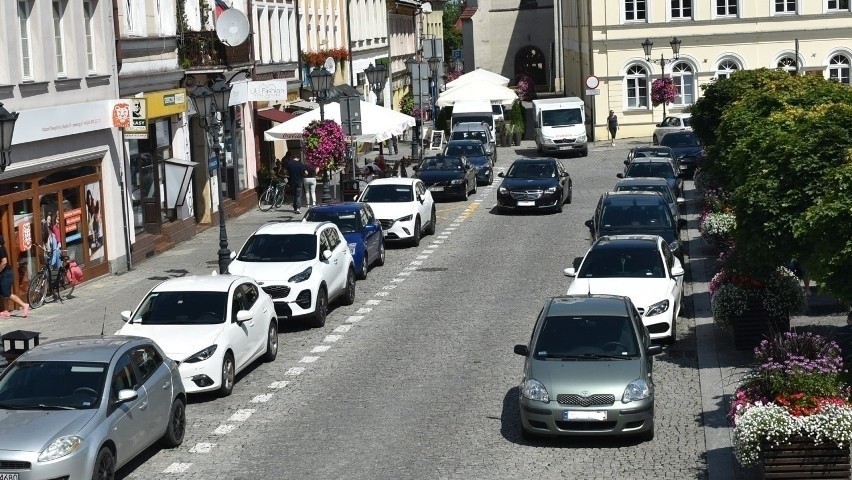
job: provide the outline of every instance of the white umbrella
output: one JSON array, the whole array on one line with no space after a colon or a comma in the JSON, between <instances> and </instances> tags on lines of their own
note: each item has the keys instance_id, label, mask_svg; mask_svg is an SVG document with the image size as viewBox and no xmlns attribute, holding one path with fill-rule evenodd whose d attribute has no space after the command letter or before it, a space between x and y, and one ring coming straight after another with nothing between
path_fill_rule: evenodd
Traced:
<instances>
[{"instance_id":1,"label":"white umbrella","mask_svg":"<svg viewBox=\"0 0 852 480\"><path fill-rule=\"evenodd\" d=\"M504 86L486 83L469 83L471 84L461 85L441 93L438 98L437 103L437 107L445 107L454 105L456 101L471 100L487 100L493 104L498 103L504 105L512 105L517 99L517 94L512 90Z\"/></svg>"},{"instance_id":2,"label":"white umbrella","mask_svg":"<svg viewBox=\"0 0 852 480\"><path fill-rule=\"evenodd\" d=\"M445 85L446 89L448 90L452 88L474 82L484 82L491 83L502 86L507 86L511 80L501 75L480 68L470 72L466 73Z\"/></svg>"},{"instance_id":3,"label":"white umbrella","mask_svg":"<svg viewBox=\"0 0 852 480\"><path fill-rule=\"evenodd\" d=\"M360 101L362 135L355 137L355 141L362 142L380 142L389 139L393 136L398 136L415 125L415 119L410 116L376 105ZM309 123L320 120L320 110L315 109L280 124L270 129L265 132L265 139L269 141L295 139L301 139L302 133ZM339 103L333 102L325 105L324 111L325 119L334 121L341 125L341 115Z\"/></svg>"}]
</instances>

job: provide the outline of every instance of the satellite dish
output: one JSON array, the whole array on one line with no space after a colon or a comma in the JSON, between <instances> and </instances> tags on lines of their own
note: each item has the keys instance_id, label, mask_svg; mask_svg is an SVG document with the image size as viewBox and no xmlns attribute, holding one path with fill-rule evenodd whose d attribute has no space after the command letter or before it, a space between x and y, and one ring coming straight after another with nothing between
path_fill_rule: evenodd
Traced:
<instances>
[{"instance_id":1,"label":"satellite dish","mask_svg":"<svg viewBox=\"0 0 852 480\"><path fill-rule=\"evenodd\" d=\"M247 17L241 11L231 8L223 12L216 21L216 32L218 37L221 42L229 46L236 46L241 44L246 41L249 31L249 23Z\"/></svg>"},{"instance_id":2,"label":"satellite dish","mask_svg":"<svg viewBox=\"0 0 852 480\"><path fill-rule=\"evenodd\" d=\"M336 65L334 59L330 57L327 57L324 63L324 67L327 71L333 75L335 73Z\"/></svg>"}]
</instances>

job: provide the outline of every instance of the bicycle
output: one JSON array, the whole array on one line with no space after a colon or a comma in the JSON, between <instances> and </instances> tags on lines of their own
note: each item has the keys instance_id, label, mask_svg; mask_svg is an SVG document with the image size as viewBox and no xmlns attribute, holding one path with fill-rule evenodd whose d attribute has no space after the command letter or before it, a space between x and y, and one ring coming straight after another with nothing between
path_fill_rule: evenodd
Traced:
<instances>
[{"instance_id":1,"label":"bicycle","mask_svg":"<svg viewBox=\"0 0 852 480\"><path fill-rule=\"evenodd\" d=\"M278 208L284 204L285 199L286 181L273 180L258 200L258 208L262 211L266 212L273 208Z\"/></svg>"},{"instance_id":2,"label":"bicycle","mask_svg":"<svg viewBox=\"0 0 852 480\"><path fill-rule=\"evenodd\" d=\"M35 245L45 253L45 260L44 264L37 274L31 279L28 290L29 302L31 308L37 308L43 305L48 293L52 294L54 301L58 301L63 302L72 295L75 285L70 282L67 275L67 263L70 258L65 250L61 250L61 260L59 268L54 273L50 266L50 261L53 252L46 250L38 244Z\"/></svg>"}]
</instances>

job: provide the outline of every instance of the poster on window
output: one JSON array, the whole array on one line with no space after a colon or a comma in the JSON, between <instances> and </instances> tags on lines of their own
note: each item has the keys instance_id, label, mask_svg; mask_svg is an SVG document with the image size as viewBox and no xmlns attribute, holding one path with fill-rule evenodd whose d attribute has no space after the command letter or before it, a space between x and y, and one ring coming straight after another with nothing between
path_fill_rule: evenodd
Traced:
<instances>
[{"instance_id":1,"label":"poster on window","mask_svg":"<svg viewBox=\"0 0 852 480\"><path fill-rule=\"evenodd\" d=\"M89 261L93 264L97 264L101 262L104 255L103 235L102 206L100 195L100 187L98 182L94 182L86 185L86 206L88 230Z\"/></svg>"}]
</instances>

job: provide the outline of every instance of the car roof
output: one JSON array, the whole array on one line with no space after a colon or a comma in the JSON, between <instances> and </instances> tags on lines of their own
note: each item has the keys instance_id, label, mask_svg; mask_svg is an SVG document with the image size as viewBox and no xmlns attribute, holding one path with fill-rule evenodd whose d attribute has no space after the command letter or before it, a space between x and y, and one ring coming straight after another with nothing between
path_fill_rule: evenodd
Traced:
<instances>
[{"instance_id":1,"label":"car roof","mask_svg":"<svg viewBox=\"0 0 852 480\"><path fill-rule=\"evenodd\" d=\"M188 276L166 280L155 287L152 291L163 292L182 292L186 291L199 292L228 292L233 283L239 281L250 281L248 277L229 275L207 275L205 276Z\"/></svg>"},{"instance_id":2,"label":"car roof","mask_svg":"<svg viewBox=\"0 0 852 480\"><path fill-rule=\"evenodd\" d=\"M627 248L636 249L641 248L656 249L661 237L654 235L610 235L601 237L592 245L591 249L603 250Z\"/></svg>"},{"instance_id":3,"label":"car roof","mask_svg":"<svg viewBox=\"0 0 852 480\"><path fill-rule=\"evenodd\" d=\"M419 180L415 178L405 177L389 177L387 178L381 178L372 180L368 186L377 185L412 185Z\"/></svg>"},{"instance_id":4,"label":"car roof","mask_svg":"<svg viewBox=\"0 0 852 480\"><path fill-rule=\"evenodd\" d=\"M275 235L311 234L311 235L315 234L318 227L324 223L330 223L328 222L270 222L257 229L254 234ZM370 182L375 183L376 181Z\"/></svg>"},{"instance_id":5,"label":"car roof","mask_svg":"<svg viewBox=\"0 0 852 480\"><path fill-rule=\"evenodd\" d=\"M671 165L671 161L670 157L634 157L631 163L658 163Z\"/></svg>"},{"instance_id":6,"label":"car roof","mask_svg":"<svg viewBox=\"0 0 852 480\"><path fill-rule=\"evenodd\" d=\"M356 212L360 210L365 203L361 202L339 202L341 203L319 204L321 205L312 206L307 210L310 212Z\"/></svg>"},{"instance_id":7,"label":"car roof","mask_svg":"<svg viewBox=\"0 0 852 480\"><path fill-rule=\"evenodd\" d=\"M95 362L109 362L122 347L132 342L146 343L152 341L146 338L133 336L106 335L108 336L84 336L64 338L49 341L32 348L19 357L23 361L72 361Z\"/></svg>"},{"instance_id":8,"label":"car roof","mask_svg":"<svg viewBox=\"0 0 852 480\"><path fill-rule=\"evenodd\" d=\"M615 295L595 294L590 295L571 295L555 297L551 298L547 309L546 316L585 315L611 315L628 316L627 302L624 297Z\"/></svg>"},{"instance_id":9,"label":"car roof","mask_svg":"<svg viewBox=\"0 0 852 480\"><path fill-rule=\"evenodd\" d=\"M449 144L473 145L477 146L481 146L482 144L483 143L478 140L464 139L455 139L447 142L447 146L451 145Z\"/></svg>"},{"instance_id":10,"label":"car roof","mask_svg":"<svg viewBox=\"0 0 852 480\"><path fill-rule=\"evenodd\" d=\"M664 178L658 177L628 177L617 180L616 187L624 185L661 185L668 186L668 182Z\"/></svg>"},{"instance_id":11,"label":"car roof","mask_svg":"<svg viewBox=\"0 0 852 480\"><path fill-rule=\"evenodd\" d=\"M609 204L616 203L621 205L630 204L637 204L648 205L658 203L665 204L665 201L663 197L659 192L653 191L639 191L631 190L629 191L605 192L603 195L604 204Z\"/></svg>"}]
</instances>

